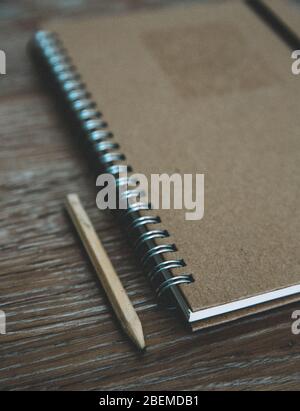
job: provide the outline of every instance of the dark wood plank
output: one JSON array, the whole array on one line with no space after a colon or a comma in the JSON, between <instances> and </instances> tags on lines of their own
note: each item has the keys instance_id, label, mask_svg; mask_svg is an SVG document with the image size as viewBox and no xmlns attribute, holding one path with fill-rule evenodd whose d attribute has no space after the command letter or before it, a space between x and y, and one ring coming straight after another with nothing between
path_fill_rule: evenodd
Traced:
<instances>
[{"instance_id":1,"label":"dark wood plank","mask_svg":"<svg viewBox=\"0 0 300 411\"><path fill-rule=\"evenodd\" d=\"M156 7L172 1L72 1L64 8L57 2L33 2L28 0L22 2L12 1L2 2L0 46L8 52L8 75L0 77L0 308L7 313L7 336L0 335L0 390L48 389L82 389L93 390L106 389L155 390L159 389L228 390L300 389L300 337L291 334L291 313L300 306L295 305L204 332L192 334L169 313L158 308L149 285L136 264L126 238L110 214L96 210L94 181L81 154L72 146L72 136L68 134L51 101L40 86L25 51L26 43L40 19L46 16L117 12L142 7ZM149 349L143 356L139 355L119 328L100 286L64 210L64 196L71 191L79 192L113 262L142 320Z\"/></svg>"}]
</instances>

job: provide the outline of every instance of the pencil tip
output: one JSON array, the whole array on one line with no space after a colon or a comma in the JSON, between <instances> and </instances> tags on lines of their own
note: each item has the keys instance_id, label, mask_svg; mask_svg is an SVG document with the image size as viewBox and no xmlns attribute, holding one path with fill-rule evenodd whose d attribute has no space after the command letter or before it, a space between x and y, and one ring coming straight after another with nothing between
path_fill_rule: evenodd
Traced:
<instances>
[{"instance_id":1,"label":"pencil tip","mask_svg":"<svg viewBox=\"0 0 300 411\"><path fill-rule=\"evenodd\" d=\"M145 344L145 342L142 343L144 344L139 345L139 348L141 352L145 352L147 348Z\"/></svg>"},{"instance_id":2,"label":"pencil tip","mask_svg":"<svg viewBox=\"0 0 300 411\"><path fill-rule=\"evenodd\" d=\"M138 349L142 352L146 351L146 347L142 326L137 316L136 320L127 327L127 333Z\"/></svg>"},{"instance_id":3,"label":"pencil tip","mask_svg":"<svg viewBox=\"0 0 300 411\"><path fill-rule=\"evenodd\" d=\"M147 351L147 347L145 344L144 348L141 348L140 352L141 354L145 354Z\"/></svg>"},{"instance_id":4,"label":"pencil tip","mask_svg":"<svg viewBox=\"0 0 300 411\"><path fill-rule=\"evenodd\" d=\"M143 335L139 335L141 336L137 336L141 338L135 338L135 341L134 341L136 345L139 349L141 353L145 352L146 350L146 345L144 340L144 336Z\"/></svg>"}]
</instances>

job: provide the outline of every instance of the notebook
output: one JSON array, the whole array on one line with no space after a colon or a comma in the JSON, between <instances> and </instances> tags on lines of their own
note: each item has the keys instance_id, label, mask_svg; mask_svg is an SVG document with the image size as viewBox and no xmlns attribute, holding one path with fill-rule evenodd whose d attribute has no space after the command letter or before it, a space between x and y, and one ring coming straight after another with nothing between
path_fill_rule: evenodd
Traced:
<instances>
[{"instance_id":1,"label":"notebook","mask_svg":"<svg viewBox=\"0 0 300 411\"><path fill-rule=\"evenodd\" d=\"M166 295L179 309L188 324L195 330L231 321L300 300L300 177L299 102L300 78L291 73L291 48L263 19L248 2L228 1L176 6L163 9L120 16L93 17L46 21L33 39L31 50L39 69L44 69L60 91L60 98L73 116L83 138L99 163L113 174L117 163L127 163L135 172L146 174L176 173L205 174L205 211L202 220L190 221L185 219L185 210L165 210L131 209L119 218L132 241L141 244L138 254L143 271L153 280L156 293ZM111 137L97 111L101 111L120 146L121 155L99 146L99 141L107 141ZM153 233L166 233L156 237Z\"/></svg>"}]
</instances>

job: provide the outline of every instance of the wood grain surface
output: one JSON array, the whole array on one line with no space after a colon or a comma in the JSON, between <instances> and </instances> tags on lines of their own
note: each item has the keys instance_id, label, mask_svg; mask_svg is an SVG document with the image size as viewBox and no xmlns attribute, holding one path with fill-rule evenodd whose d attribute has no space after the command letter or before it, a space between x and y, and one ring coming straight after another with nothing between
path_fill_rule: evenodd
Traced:
<instances>
[{"instance_id":1,"label":"wood grain surface","mask_svg":"<svg viewBox=\"0 0 300 411\"><path fill-rule=\"evenodd\" d=\"M99 13L117 13L137 8L168 6L171 1L110 1L10 1L0 2L0 48L7 53L7 75L0 78L0 307L7 314L7 335L0 335L0 390L160 390L268 390L298 390L300 386L300 336L291 334L292 312L300 307L296 304L265 314L199 333L192 334L177 320L176 315L162 310L157 306L150 287L137 265L126 239L109 212L98 211L95 206L95 183L86 163L72 143L72 137L57 112L54 104L39 83L26 53L26 44L39 20L48 16ZM64 196L70 192L78 192L102 239L105 247L142 321L148 348L145 354L139 354L120 329L93 270L64 209Z\"/></svg>"}]
</instances>

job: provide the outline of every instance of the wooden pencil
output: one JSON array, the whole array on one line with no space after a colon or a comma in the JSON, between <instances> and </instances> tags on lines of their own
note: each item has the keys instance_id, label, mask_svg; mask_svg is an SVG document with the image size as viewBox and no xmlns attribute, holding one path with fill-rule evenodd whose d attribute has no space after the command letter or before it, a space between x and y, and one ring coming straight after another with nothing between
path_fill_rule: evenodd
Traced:
<instances>
[{"instance_id":1,"label":"wooden pencil","mask_svg":"<svg viewBox=\"0 0 300 411\"><path fill-rule=\"evenodd\" d=\"M139 318L109 258L88 216L83 207L77 194L69 194L66 199L66 206L69 214L86 250L92 262L101 283L113 308L115 313L121 324L124 330L139 349L145 349L145 341L142 326Z\"/></svg>"}]
</instances>

